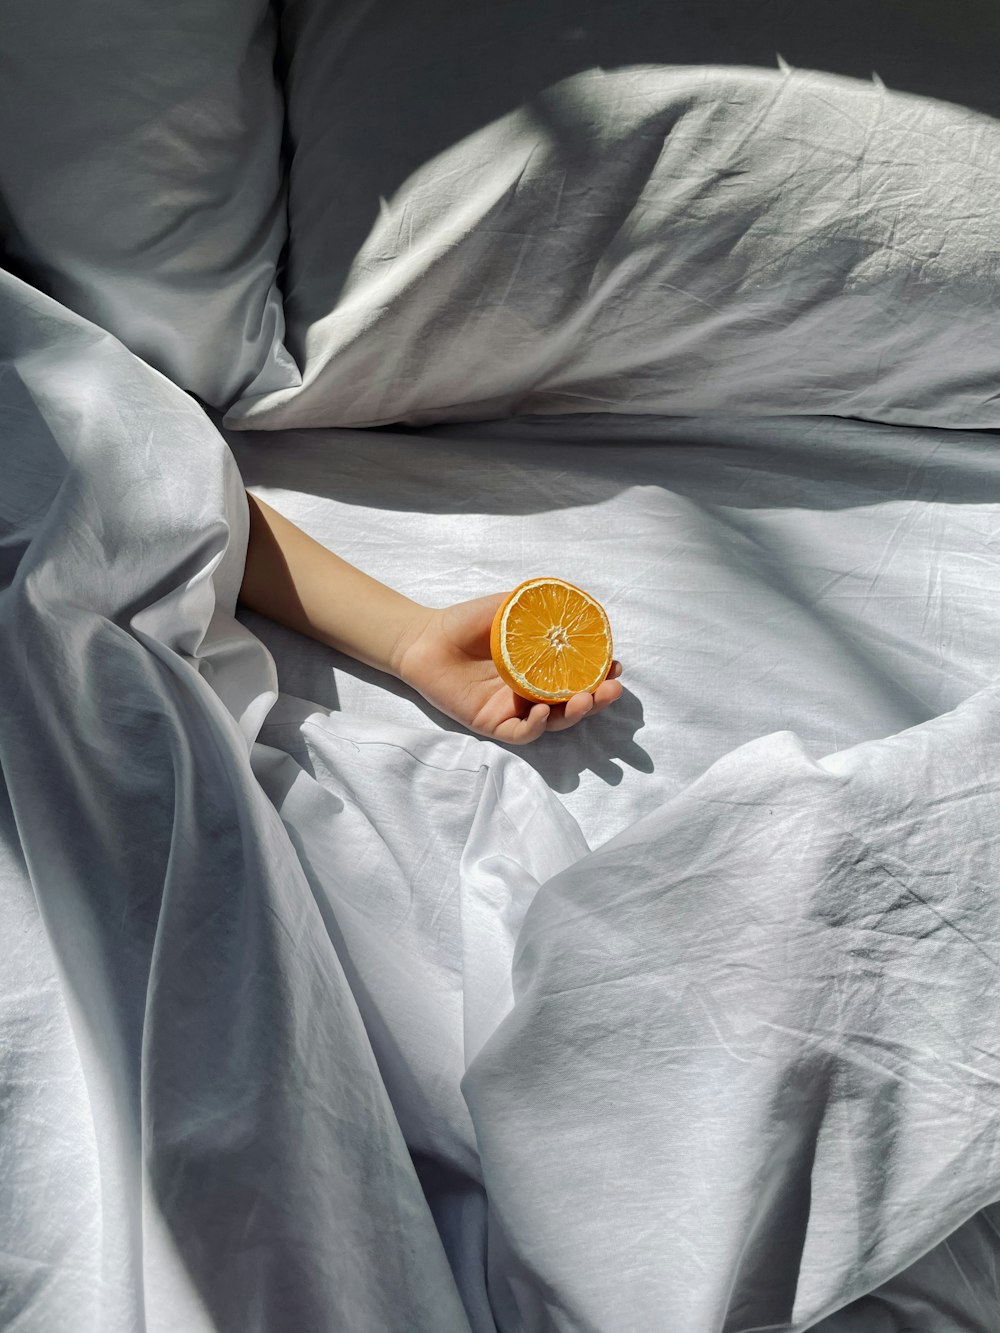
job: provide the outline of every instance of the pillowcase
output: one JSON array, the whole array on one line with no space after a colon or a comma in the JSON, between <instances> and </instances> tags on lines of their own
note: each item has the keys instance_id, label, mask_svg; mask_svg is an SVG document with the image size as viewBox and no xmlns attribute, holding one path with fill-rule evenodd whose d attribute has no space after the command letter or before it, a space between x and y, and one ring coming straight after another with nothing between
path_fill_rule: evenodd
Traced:
<instances>
[{"instance_id":1,"label":"pillowcase","mask_svg":"<svg viewBox=\"0 0 1000 1333\"><path fill-rule=\"evenodd\" d=\"M23 277L110 332L177 383L213 405L225 405L242 392L260 393L299 383L298 369L283 347L283 313L274 278L286 231L281 164L282 104L273 73L275 33L266 0L51 0L5 0L0 40L0 228L8 260Z\"/></svg>"},{"instance_id":2,"label":"pillowcase","mask_svg":"<svg viewBox=\"0 0 1000 1333\"><path fill-rule=\"evenodd\" d=\"M289 345L304 372L301 388L241 399L226 424L246 428L379 425L543 412L618 411L637 413L830 413L921 425L999 426L1000 237L991 184L1000 169L1000 126L980 112L885 88L882 81L780 68L666 65L586 70L534 91L537 70L573 69L590 29L566 30L543 60L532 55L544 19L524 14L519 45L501 32L493 59L476 26L489 26L482 6L334 6L326 0L288 0L283 21L291 143L290 244L285 302ZM924 76L932 58L922 46L922 60L895 67L913 89L943 86ZM684 37L687 7L679 5L677 49L682 57L710 47L703 18L698 43ZM630 2L619 14L623 25L641 34L643 5ZM757 47L731 36L716 43L728 53ZM503 58L514 50L532 72Z\"/></svg>"}]
</instances>

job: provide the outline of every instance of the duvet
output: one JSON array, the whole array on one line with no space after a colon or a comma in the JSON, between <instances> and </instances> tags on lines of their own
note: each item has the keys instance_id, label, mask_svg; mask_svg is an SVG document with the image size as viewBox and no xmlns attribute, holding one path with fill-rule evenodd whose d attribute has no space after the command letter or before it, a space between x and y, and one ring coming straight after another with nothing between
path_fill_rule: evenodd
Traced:
<instances>
[{"instance_id":1,"label":"duvet","mask_svg":"<svg viewBox=\"0 0 1000 1333\"><path fill-rule=\"evenodd\" d=\"M740 744L635 819L620 808L618 830L594 849L557 795L523 757L435 725L329 707L280 691L274 656L234 612L247 536L246 502L231 448L197 405L101 330L5 275L0 396L5 453L0 631L3 969L0 974L2 1326L24 1330L661 1329L987 1330L995 1326L998 1163L996 816L1000 695L990 680L939 716L832 753L813 753L788 729Z\"/></svg>"},{"instance_id":2,"label":"duvet","mask_svg":"<svg viewBox=\"0 0 1000 1333\"><path fill-rule=\"evenodd\" d=\"M966 28L919 5L775 5L517 4L192 0L58 4L6 0L0 23L0 1331L24 1333L996 1333L1000 1326L1000 461L1000 297L994 8L969 0L966 64L955 64ZM611 613L627 693L599 719L518 752L472 737L395 684L238 604L248 538L247 486L354 563L432 605L555 574L594 590Z\"/></svg>"}]
</instances>

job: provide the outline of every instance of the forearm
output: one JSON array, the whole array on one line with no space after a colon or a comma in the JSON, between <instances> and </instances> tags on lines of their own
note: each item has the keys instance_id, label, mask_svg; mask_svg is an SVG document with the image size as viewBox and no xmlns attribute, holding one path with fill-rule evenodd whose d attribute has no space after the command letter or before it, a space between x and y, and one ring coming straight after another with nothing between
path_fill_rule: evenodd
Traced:
<instances>
[{"instance_id":1,"label":"forearm","mask_svg":"<svg viewBox=\"0 0 1000 1333\"><path fill-rule=\"evenodd\" d=\"M250 533L245 572L239 600L249 608L383 671L396 674L400 647L427 613L427 609L360 571L297 528L293 523L248 491Z\"/></svg>"}]
</instances>

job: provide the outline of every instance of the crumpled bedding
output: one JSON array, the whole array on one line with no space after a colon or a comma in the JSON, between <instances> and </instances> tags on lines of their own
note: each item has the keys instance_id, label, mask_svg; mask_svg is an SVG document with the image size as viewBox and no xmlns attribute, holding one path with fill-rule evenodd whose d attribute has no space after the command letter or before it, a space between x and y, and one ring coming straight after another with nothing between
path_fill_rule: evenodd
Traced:
<instances>
[{"instance_id":1,"label":"crumpled bedding","mask_svg":"<svg viewBox=\"0 0 1000 1333\"><path fill-rule=\"evenodd\" d=\"M882 731L855 717L847 746L808 745L793 729L755 725L748 690L749 729L642 809L631 791L604 790L604 834L582 801L579 821L527 757L438 726L389 692L384 713L291 692L281 657L234 614L248 529L241 480L227 443L193 402L98 329L0 274L0 400L6 466L0 505L0 765L2 769L0 1040L0 1328L23 1330L466 1330L806 1330L840 1333L985 1333L995 1327L998 1172L996 801L1000 697L975 625L992 623L991 456L968 439L935 471L936 432L914 432L925 449L904 482L905 514L882 515L901 535L878 558L910 560L901 537L922 523L939 536L915 586L870 581L873 622L893 623L894 598L917 597L940 686L914 716ZM435 588L496 571L474 557L504 524L469 509L431 570ZM675 536L701 601L768 531L707 550L688 531ZM752 582L734 582L713 613L745 638L776 609ZM676 494L721 461L695 430L680 457ZM666 473L637 487L667 551ZM788 680L817 663L817 641L784 638ZM414 473L459 441L405 435ZM741 473L722 473L736 492L769 457L748 430ZM967 509L937 513L949 469L963 471ZM843 498L858 495L855 423L840 423L847 443ZM372 538L405 570L407 527ZM974 567L960 610L934 589ZM327 473L297 479L303 507ZM643 700L651 715L670 691L665 679ZM806 430L796 465L813 470ZM677 441L644 446L667 462ZM653 769L669 755L660 732Z\"/></svg>"},{"instance_id":2,"label":"crumpled bedding","mask_svg":"<svg viewBox=\"0 0 1000 1333\"><path fill-rule=\"evenodd\" d=\"M570 1328L750 1329L800 1327L868 1292L996 1200L998 900L995 890L999 691L991 689L932 723L816 761L786 732L734 750L679 796L543 886L526 915L514 958L515 1006L465 1077L494 1223L498 1306L515 1326L541 1326L555 1307ZM615 1270L585 1261L606 1246L613 1217ZM996 1282L991 1280L968 1305L995 1314ZM945 1328L945 1310L923 1327Z\"/></svg>"},{"instance_id":3,"label":"crumpled bedding","mask_svg":"<svg viewBox=\"0 0 1000 1333\"><path fill-rule=\"evenodd\" d=\"M0 894L5 960L0 986L0 1181L0 1327L25 1331L248 1330L335 1328L461 1330L468 1324L352 988L299 856L250 765L252 738L277 693L273 665L265 650L232 618L247 539L246 501L231 456L196 405L98 330L3 276L2 346L4 592L0 596L0 755L5 783Z\"/></svg>"},{"instance_id":4,"label":"crumpled bedding","mask_svg":"<svg viewBox=\"0 0 1000 1333\"><path fill-rule=\"evenodd\" d=\"M906 729L946 713L997 679L1000 625L990 610L997 581L996 531L1000 512L1000 457L990 433L921 430L833 419L677 419L584 414L428 428L417 434L342 430L228 434L245 483L322 542L429 606L503 587L540 570L577 580L609 606L625 692L614 708L571 732L547 737L518 753L545 778L595 848L678 794L733 749L770 732L791 731L817 757ZM396 683L242 608L238 616L272 651L285 690L324 706L415 727L461 729Z\"/></svg>"},{"instance_id":5,"label":"crumpled bedding","mask_svg":"<svg viewBox=\"0 0 1000 1333\"><path fill-rule=\"evenodd\" d=\"M428 75L410 44L426 45L425 12L405 5L374 8L360 55L337 2L306 0L284 10L294 55L289 70L289 254L285 299L288 345L302 371L302 383L249 391L226 414L232 427L269 430L491 419L533 413L619 412L676 416L821 414L944 428L997 428L1000 420L994 347L1000 336L1000 233L993 192L1000 164L1000 125L995 118L884 86L880 78L846 79L811 70L709 64L591 68L525 96L509 112L469 126L470 98L441 71L445 109L426 95ZM403 69L371 70L385 45ZM442 21L441 41L461 45L463 28ZM444 124L452 131L434 149L425 140ZM380 106L387 82L399 122ZM381 152L379 130L394 146Z\"/></svg>"}]
</instances>

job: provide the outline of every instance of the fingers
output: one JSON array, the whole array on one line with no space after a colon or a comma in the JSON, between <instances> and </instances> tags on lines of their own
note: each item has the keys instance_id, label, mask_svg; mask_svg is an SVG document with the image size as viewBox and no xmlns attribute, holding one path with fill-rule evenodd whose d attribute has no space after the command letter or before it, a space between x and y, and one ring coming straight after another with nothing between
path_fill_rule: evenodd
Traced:
<instances>
[{"instance_id":1,"label":"fingers","mask_svg":"<svg viewBox=\"0 0 1000 1333\"><path fill-rule=\"evenodd\" d=\"M600 713L622 696L623 688L610 672L608 677L592 695L584 693L575 695L562 706L552 711L546 725L547 731L560 731L576 725L585 718ZM612 669L617 665L617 674L621 673L621 663L615 663Z\"/></svg>"},{"instance_id":2,"label":"fingers","mask_svg":"<svg viewBox=\"0 0 1000 1333\"><path fill-rule=\"evenodd\" d=\"M565 705L560 719L554 724L550 718L549 729L556 730L575 725L586 717L595 715L603 711L622 696L623 688L617 679L622 673L622 663L616 659L612 663L606 678L592 695L584 694L573 696Z\"/></svg>"},{"instance_id":3,"label":"fingers","mask_svg":"<svg viewBox=\"0 0 1000 1333\"><path fill-rule=\"evenodd\" d=\"M551 712L550 704L537 703L532 705L525 716L506 719L498 725L493 733L494 739L511 744L527 744L539 738L545 731Z\"/></svg>"},{"instance_id":4,"label":"fingers","mask_svg":"<svg viewBox=\"0 0 1000 1333\"><path fill-rule=\"evenodd\" d=\"M595 701L595 711L601 711L620 698L624 692L622 685L615 680L605 680L593 696Z\"/></svg>"},{"instance_id":5,"label":"fingers","mask_svg":"<svg viewBox=\"0 0 1000 1333\"><path fill-rule=\"evenodd\" d=\"M490 733L494 739L505 743L518 745L531 743L547 731L561 731L576 725L587 717L601 712L622 696L623 690L616 678L623 672L621 662L614 661L607 677L593 694L581 693L573 696L563 705L531 704L513 695L513 702L518 716L505 718Z\"/></svg>"},{"instance_id":6,"label":"fingers","mask_svg":"<svg viewBox=\"0 0 1000 1333\"><path fill-rule=\"evenodd\" d=\"M594 695L583 693L572 696L563 707L561 721L567 726L575 725L594 711L595 705Z\"/></svg>"}]
</instances>

